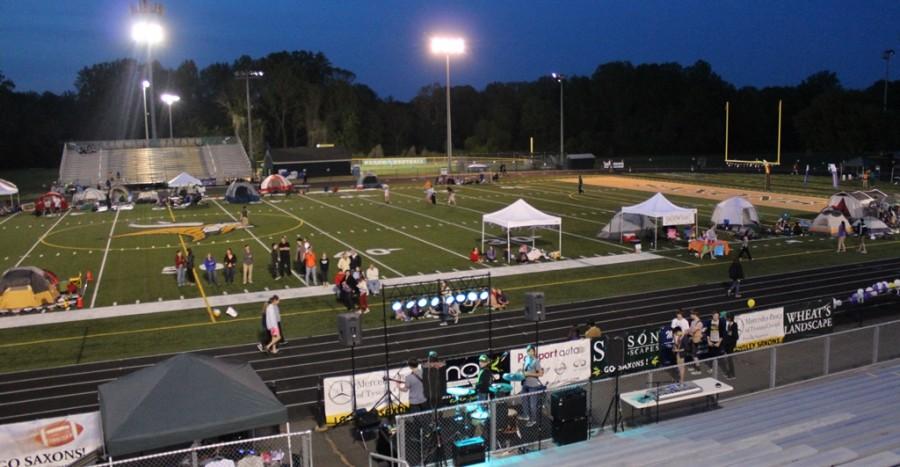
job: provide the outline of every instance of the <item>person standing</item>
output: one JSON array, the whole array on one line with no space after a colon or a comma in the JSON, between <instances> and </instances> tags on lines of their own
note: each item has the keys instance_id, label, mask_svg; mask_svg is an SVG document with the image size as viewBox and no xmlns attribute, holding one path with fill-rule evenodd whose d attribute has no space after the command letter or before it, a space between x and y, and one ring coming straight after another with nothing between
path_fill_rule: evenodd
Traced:
<instances>
[{"instance_id":1,"label":"person standing","mask_svg":"<svg viewBox=\"0 0 900 467\"><path fill-rule=\"evenodd\" d=\"M735 378L735 372L733 360L730 355L734 353L739 337L739 329L737 324L734 320L734 314L727 314L722 339L722 350L728 356L722 360L725 377L730 380Z\"/></svg>"},{"instance_id":2,"label":"person standing","mask_svg":"<svg viewBox=\"0 0 900 467\"><path fill-rule=\"evenodd\" d=\"M807 185L809 175L810 171L810 165L808 164L805 165L805 170L803 180L803 184L804 186Z\"/></svg>"},{"instance_id":3,"label":"person standing","mask_svg":"<svg viewBox=\"0 0 900 467\"><path fill-rule=\"evenodd\" d=\"M847 226L845 221L841 221L840 225L838 226L837 237L838 238L837 253L846 252L846 243L845 245L847 234Z\"/></svg>"},{"instance_id":4,"label":"person standing","mask_svg":"<svg viewBox=\"0 0 900 467\"><path fill-rule=\"evenodd\" d=\"M727 292L727 296L731 296L733 295L737 298L741 298L740 287L741 282L744 278L744 272L740 261L740 257L734 259L729 268L729 276L732 282Z\"/></svg>"},{"instance_id":5,"label":"person standing","mask_svg":"<svg viewBox=\"0 0 900 467\"><path fill-rule=\"evenodd\" d=\"M857 249L858 253L867 254L867 250L865 242L865 238L867 234L868 229L866 225L861 218L857 226L857 235L859 240L859 244Z\"/></svg>"},{"instance_id":6,"label":"person standing","mask_svg":"<svg viewBox=\"0 0 900 467\"><path fill-rule=\"evenodd\" d=\"M745 254L751 262L752 260L752 256L750 251L749 236L749 231L745 230L741 237L741 247L738 258L742 258Z\"/></svg>"},{"instance_id":7,"label":"person standing","mask_svg":"<svg viewBox=\"0 0 900 467\"><path fill-rule=\"evenodd\" d=\"M175 258L176 280L177 286L181 287L185 285L186 269L186 260L181 250L177 250Z\"/></svg>"},{"instance_id":8,"label":"person standing","mask_svg":"<svg viewBox=\"0 0 900 467\"><path fill-rule=\"evenodd\" d=\"M707 331L706 339L707 343L707 358L712 359L721 355L723 350L722 347L723 332L725 325L725 320L719 317L719 313L713 313L706 327ZM708 371L712 373L714 364L710 361Z\"/></svg>"},{"instance_id":9,"label":"person standing","mask_svg":"<svg viewBox=\"0 0 900 467\"><path fill-rule=\"evenodd\" d=\"M680 328L684 332L688 332L690 328L690 324L687 319L684 318L684 312L680 309L676 311L675 318L671 322L671 328Z\"/></svg>"},{"instance_id":10,"label":"person standing","mask_svg":"<svg viewBox=\"0 0 900 467\"><path fill-rule=\"evenodd\" d=\"M249 218L248 211L246 206L242 206L240 214L240 221L241 225L245 228L249 226Z\"/></svg>"},{"instance_id":11,"label":"person standing","mask_svg":"<svg viewBox=\"0 0 900 467\"><path fill-rule=\"evenodd\" d=\"M696 310L691 310L691 317L690 336L691 344L689 353L691 357L692 365L689 371L693 375L699 375L700 373L699 363L701 354L705 353L703 348L705 343L704 341L705 329L703 321L700 319L699 314Z\"/></svg>"},{"instance_id":12,"label":"person standing","mask_svg":"<svg viewBox=\"0 0 900 467\"><path fill-rule=\"evenodd\" d=\"M368 298L368 288L367 281L364 275L361 274L356 286L358 293L357 312L361 314L365 314L369 313Z\"/></svg>"},{"instance_id":13,"label":"person standing","mask_svg":"<svg viewBox=\"0 0 900 467\"><path fill-rule=\"evenodd\" d=\"M765 191L771 191L771 166L768 161L764 160L763 162L765 174Z\"/></svg>"},{"instance_id":14,"label":"person standing","mask_svg":"<svg viewBox=\"0 0 900 467\"><path fill-rule=\"evenodd\" d=\"M226 284L233 284L234 280L235 271L237 262L237 258L234 254L232 249L228 248L225 255L223 260L224 268L224 276Z\"/></svg>"},{"instance_id":15,"label":"person standing","mask_svg":"<svg viewBox=\"0 0 900 467\"><path fill-rule=\"evenodd\" d=\"M206 272L207 283L218 286L216 275L216 268L217 264L212 254L213 253L208 253L206 258L203 264Z\"/></svg>"},{"instance_id":16,"label":"person standing","mask_svg":"<svg viewBox=\"0 0 900 467\"><path fill-rule=\"evenodd\" d=\"M244 248L242 262L242 281L243 285L252 284L253 282L253 254L249 245L244 244Z\"/></svg>"},{"instance_id":17,"label":"person standing","mask_svg":"<svg viewBox=\"0 0 900 467\"><path fill-rule=\"evenodd\" d=\"M290 245L286 237L282 236L279 245L278 243L279 259L278 263L279 267L279 275L278 279L289 276L291 272L291 250Z\"/></svg>"},{"instance_id":18,"label":"person standing","mask_svg":"<svg viewBox=\"0 0 900 467\"><path fill-rule=\"evenodd\" d=\"M341 257L339 259L337 263L337 267L339 271L343 271L345 272L350 270L350 259L348 254L346 251L341 253Z\"/></svg>"},{"instance_id":19,"label":"person standing","mask_svg":"<svg viewBox=\"0 0 900 467\"><path fill-rule=\"evenodd\" d=\"M408 360L407 364L410 369L410 373L405 376L404 381L400 385L399 389L403 392L409 392L409 398L410 408L408 413L414 413L428 410L428 401L425 395L425 386L423 378L422 370L416 357Z\"/></svg>"},{"instance_id":20,"label":"person standing","mask_svg":"<svg viewBox=\"0 0 900 467\"><path fill-rule=\"evenodd\" d=\"M327 253L323 252L320 260L319 261L319 271L321 275L322 283L327 287L329 284L328 273L329 275L329 259Z\"/></svg>"},{"instance_id":21,"label":"person standing","mask_svg":"<svg viewBox=\"0 0 900 467\"><path fill-rule=\"evenodd\" d=\"M359 255L355 249L352 249L350 253L349 260L349 269L352 271L361 271L362 263L362 259L361 255Z\"/></svg>"},{"instance_id":22,"label":"person standing","mask_svg":"<svg viewBox=\"0 0 900 467\"><path fill-rule=\"evenodd\" d=\"M537 350L535 344L529 344L526 348L526 355L524 365L522 371L524 379L522 383L522 393L527 395L527 399L523 404L524 420L528 420L526 426L530 427L536 424L540 408L539 405L539 396L527 394L542 391L544 387L539 378L543 377L544 373L539 359L536 354Z\"/></svg>"},{"instance_id":23,"label":"person standing","mask_svg":"<svg viewBox=\"0 0 900 467\"><path fill-rule=\"evenodd\" d=\"M448 186L447 187L448 198L447 202L448 206L456 206L456 202L455 193L452 187Z\"/></svg>"},{"instance_id":24,"label":"person standing","mask_svg":"<svg viewBox=\"0 0 900 467\"><path fill-rule=\"evenodd\" d=\"M304 272L305 266L305 252L306 254L305 240L298 236L296 240L296 247L294 264L295 272L299 274Z\"/></svg>"},{"instance_id":25,"label":"person standing","mask_svg":"<svg viewBox=\"0 0 900 467\"><path fill-rule=\"evenodd\" d=\"M685 375L685 358L684 331L679 327L673 327L674 335L672 349L677 367L679 380L679 383L684 383Z\"/></svg>"},{"instance_id":26,"label":"person standing","mask_svg":"<svg viewBox=\"0 0 900 467\"><path fill-rule=\"evenodd\" d=\"M384 202L387 204L390 204L390 190L389 185L385 184L382 185L383 191Z\"/></svg>"},{"instance_id":27,"label":"person standing","mask_svg":"<svg viewBox=\"0 0 900 467\"><path fill-rule=\"evenodd\" d=\"M584 188L583 179L582 175L579 175L578 178L578 194L583 194L584 192Z\"/></svg>"},{"instance_id":28,"label":"person standing","mask_svg":"<svg viewBox=\"0 0 900 467\"><path fill-rule=\"evenodd\" d=\"M373 295L377 295L380 293L381 289L380 272L373 262L365 271L365 275L367 280L369 292Z\"/></svg>"},{"instance_id":29,"label":"person standing","mask_svg":"<svg viewBox=\"0 0 900 467\"><path fill-rule=\"evenodd\" d=\"M194 269L195 263L195 258L191 248L187 248L186 261L185 265L187 278L192 285L196 283L197 279L195 275Z\"/></svg>"},{"instance_id":30,"label":"person standing","mask_svg":"<svg viewBox=\"0 0 900 467\"><path fill-rule=\"evenodd\" d=\"M479 369L477 373L475 387L476 395L479 401L483 401L488 400L490 393L490 386L493 382L493 374L490 365L490 360L488 356L482 353L479 357Z\"/></svg>"},{"instance_id":31,"label":"person standing","mask_svg":"<svg viewBox=\"0 0 900 467\"><path fill-rule=\"evenodd\" d=\"M272 278L277 280L280 279L279 273L280 265L279 267L280 256L280 252L277 243L272 243L270 253L270 261L269 270Z\"/></svg>"},{"instance_id":32,"label":"person standing","mask_svg":"<svg viewBox=\"0 0 900 467\"><path fill-rule=\"evenodd\" d=\"M261 352L265 352L271 354L276 354L279 352L278 345L282 340L282 336L280 324L281 320L279 306L280 300L277 295L273 295L267 302L263 310L263 337L268 336L268 342L264 343L258 343L257 347Z\"/></svg>"},{"instance_id":33,"label":"person standing","mask_svg":"<svg viewBox=\"0 0 900 467\"><path fill-rule=\"evenodd\" d=\"M307 248L305 254L304 260L305 268L305 280L308 286L311 284L318 285L318 281L316 273L316 269L317 259L315 254L312 248Z\"/></svg>"}]
</instances>

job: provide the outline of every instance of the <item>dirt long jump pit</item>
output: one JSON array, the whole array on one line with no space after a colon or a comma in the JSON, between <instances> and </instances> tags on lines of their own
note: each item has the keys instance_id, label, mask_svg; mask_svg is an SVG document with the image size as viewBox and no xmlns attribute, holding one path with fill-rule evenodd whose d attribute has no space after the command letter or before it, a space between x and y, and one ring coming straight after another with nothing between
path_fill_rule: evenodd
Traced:
<instances>
[{"instance_id":1,"label":"dirt long jump pit","mask_svg":"<svg viewBox=\"0 0 900 467\"><path fill-rule=\"evenodd\" d=\"M828 199L819 197L769 192L714 186L707 186L675 182L609 175L583 176L584 184L590 186L616 188L675 195L713 200L722 200L736 196L744 196L754 205L788 209L818 213L827 206ZM578 183L577 177L566 177L555 180L568 183Z\"/></svg>"}]
</instances>

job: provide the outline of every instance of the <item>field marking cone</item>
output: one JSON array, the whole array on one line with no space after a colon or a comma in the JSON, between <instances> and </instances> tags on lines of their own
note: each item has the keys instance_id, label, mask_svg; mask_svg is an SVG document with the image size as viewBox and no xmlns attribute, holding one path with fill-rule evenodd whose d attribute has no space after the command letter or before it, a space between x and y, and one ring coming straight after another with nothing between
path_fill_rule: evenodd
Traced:
<instances>
[{"instance_id":1,"label":"field marking cone","mask_svg":"<svg viewBox=\"0 0 900 467\"><path fill-rule=\"evenodd\" d=\"M79 295L76 300L76 308L79 309L83 309L83 297L80 295Z\"/></svg>"},{"instance_id":2,"label":"field marking cone","mask_svg":"<svg viewBox=\"0 0 900 467\"><path fill-rule=\"evenodd\" d=\"M93 275L91 271L92 270L87 270L86 273L86 281L89 282L93 282Z\"/></svg>"}]
</instances>

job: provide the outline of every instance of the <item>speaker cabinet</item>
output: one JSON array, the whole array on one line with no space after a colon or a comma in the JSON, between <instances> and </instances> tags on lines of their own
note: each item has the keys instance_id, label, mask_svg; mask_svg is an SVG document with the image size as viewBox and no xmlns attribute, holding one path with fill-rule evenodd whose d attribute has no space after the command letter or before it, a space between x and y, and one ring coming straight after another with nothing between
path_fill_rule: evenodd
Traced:
<instances>
[{"instance_id":1,"label":"speaker cabinet","mask_svg":"<svg viewBox=\"0 0 900 467\"><path fill-rule=\"evenodd\" d=\"M461 466L477 464L485 462L485 442L483 438L479 436L455 441L453 444L453 460L455 466Z\"/></svg>"},{"instance_id":2,"label":"speaker cabinet","mask_svg":"<svg viewBox=\"0 0 900 467\"><path fill-rule=\"evenodd\" d=\"M563 421L581 418L585 417L587 410L585 389L580 387L557 391L551 394L551 412L552 418L556 421Z\"/></svg>"},{"instance_id":3,"label":"speaker cabinet","mask_svg":"<svg viewBox=\"0 0 900 467\"><path fill-rule=\"evenodd\" d=\"M362 344L362 330L359 317L356 313L342 313L337 315L338 341L346 346L352 346Z\"/></svg>"},{"instance_id":4,"label":"speaker cabinet","mask_svg":"<svg viewBox=\"0 0 900 467\"><path fill-rule=\"evenodd\" d=\"M544 292L529 292L525 294L524 311L525 319L531 321L541 321L545 320L544 297Z\"/></svg>"},{"instance_id":5,"label":"speaker cabinet","mask_svg":"<svg viewBox=\"0 0 900 467\"><path fill-rule=\"evenodd\" d=\"M581 418L566 420L554 420L552 427L552 440L559 445L564 445L587 440L588 426L586 416Z\"/></svg>"}]
</instances>

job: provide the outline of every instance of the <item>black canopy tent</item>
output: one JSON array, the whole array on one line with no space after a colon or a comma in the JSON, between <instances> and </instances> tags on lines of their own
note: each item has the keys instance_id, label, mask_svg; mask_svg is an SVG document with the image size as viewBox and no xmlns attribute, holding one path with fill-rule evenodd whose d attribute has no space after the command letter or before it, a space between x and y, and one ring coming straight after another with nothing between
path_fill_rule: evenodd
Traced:
<instances>
[{"instance_id":1,"label":"black canopy tent","mask_svg":"<svg viewBox=\"0 0 900 467\"><path fill-rule=\"evenodd\" d=\"M276 397L248 363L236 363L200 355L185 353L100 386L99 395L101 418L106 453L113 458L252 429L279 425L288 421L287 409Z\"/></svg>"}]
</instances>

